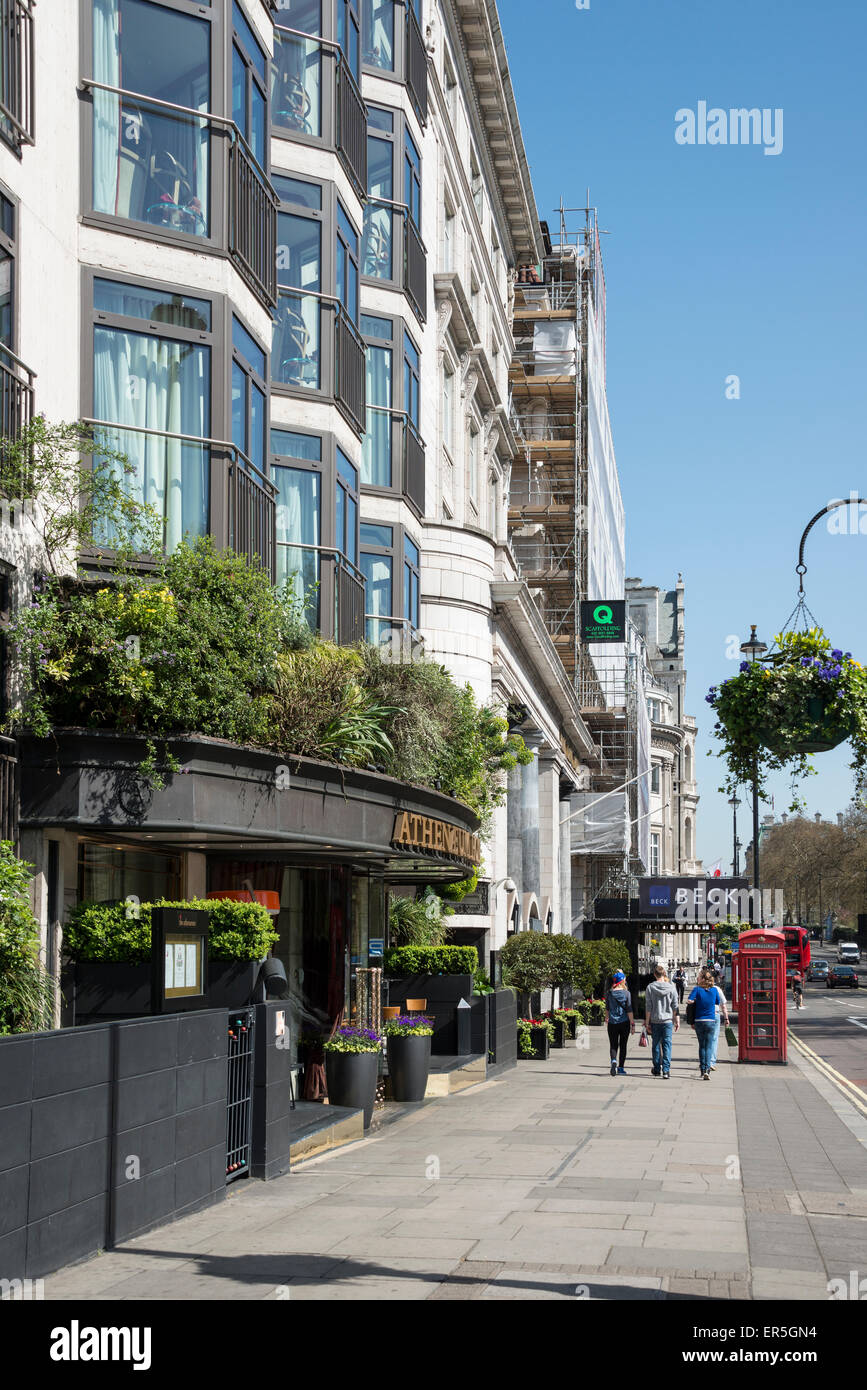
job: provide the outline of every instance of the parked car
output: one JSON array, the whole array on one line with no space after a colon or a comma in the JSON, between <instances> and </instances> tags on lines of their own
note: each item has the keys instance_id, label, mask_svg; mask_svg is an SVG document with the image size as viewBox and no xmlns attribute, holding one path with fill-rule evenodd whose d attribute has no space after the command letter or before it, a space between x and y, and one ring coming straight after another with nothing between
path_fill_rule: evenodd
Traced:
<instances>
[{"instance_id":1,"label":"parked car","mask_svg":"<svg viewBox=\"0 0 867 1390\"><path fill-rule=\"evenodd\" d=\"M828 961L823 959L819 959L811 962L806 975L807 981L826 981L830 969Z\"/></svg>"},{"instance_id":2,"label":"parked car","mask_svg":"<svg viewBox=\"0 0 867 1390\"><path fill-rule=\"evenodd\" d=\"M853 967L849 965L835 965L829 970L826 984L828 989L840 986L846 986L854 989L859 987L859 976Z\"/></svg>"}]
</instances>

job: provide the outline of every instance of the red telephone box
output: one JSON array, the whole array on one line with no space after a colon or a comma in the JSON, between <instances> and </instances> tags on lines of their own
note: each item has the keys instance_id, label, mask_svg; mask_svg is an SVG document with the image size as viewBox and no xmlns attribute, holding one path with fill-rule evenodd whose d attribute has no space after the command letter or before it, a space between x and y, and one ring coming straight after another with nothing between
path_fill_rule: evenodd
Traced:
<instances>
[{"instance_id":1,"label":"red telephone box","mask_svg":"<svg viewBox=\"0 0 867 1390\"><path fill-rule=\"evenodd\" d=\"M787 1009L785 939L782 932L759 928L742 933L738 940L738 950L732 957L737 959L736 976L733 988L733 999L738 1011L738 1061L787 1062Z\"/></svg>"}]
</instances>

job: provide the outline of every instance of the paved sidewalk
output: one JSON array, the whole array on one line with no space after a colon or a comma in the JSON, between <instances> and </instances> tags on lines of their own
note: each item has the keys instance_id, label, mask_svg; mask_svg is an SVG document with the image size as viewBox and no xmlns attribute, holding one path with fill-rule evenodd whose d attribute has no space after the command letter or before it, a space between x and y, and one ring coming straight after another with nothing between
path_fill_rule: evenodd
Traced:
<instances>
[{"instance_id":1,"label":"paved sidewalk","mask_svg":"<svg viewBox=\"0 0 867 1390\"><path fill-rule=\"evenodd\" d=\"M589 1050L554 1051L547 1063L523 1062L503 1076L450 1098L430 1103L365 1141L310 1162L275 1182L235 1185L226 1203L139 1238L46 1280L47 1299L575 1299L827 1299L829 1278L867 1272L867 1148L845 1121L845 1101L833 1108L811 1079L811 1068L795 1056L788 1067L738 1067L721 1037L720 1064L708 1083L699 1080L694 1033L685 1026L675 1038L671 1081L651 1078L649 1052L631 1044L626 1077L610 1078L605 1030L591 1029Z\"/></svg>"}]
</instances>

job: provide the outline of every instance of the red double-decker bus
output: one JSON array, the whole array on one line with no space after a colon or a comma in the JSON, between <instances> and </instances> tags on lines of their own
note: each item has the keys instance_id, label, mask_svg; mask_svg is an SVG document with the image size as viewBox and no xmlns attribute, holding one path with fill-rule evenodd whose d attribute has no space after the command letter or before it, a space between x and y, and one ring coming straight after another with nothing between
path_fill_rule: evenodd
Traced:
<instances>
[{"instance_id":1,"label":"red double-decker bus","mask_svg":"<svg viewBox=\"0 0 867 1390\"><path fill-rule=\"evenodd\" d=\"M787 970L796 969L803 975L810 963L811 959L810 939L808 929L802 926L789 926L781 929L785 938L785 949Z\"/></svg>"}]
</instances>

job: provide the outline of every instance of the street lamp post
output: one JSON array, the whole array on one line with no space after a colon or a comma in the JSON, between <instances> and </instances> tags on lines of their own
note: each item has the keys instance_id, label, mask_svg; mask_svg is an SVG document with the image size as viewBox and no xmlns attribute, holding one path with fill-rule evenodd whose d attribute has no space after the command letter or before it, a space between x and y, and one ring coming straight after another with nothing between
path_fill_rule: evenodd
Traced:
<instances>
[{"instance_id":1,"label":"street lamp post","mask_svg":"<svg viewBox=\"0 0 867 1390\"><path fill-rule=\"evenodd\" d=\"M759 807L758 784L758 753L756 753L752 788L753 812L753 888L760 893L761 885L759 863ZM748 657L751 663L763 655L768 649L766 644L756 637L756 626L754 623L751 627L751 635L749 640L740 646L741 653Z\"/></svg>"},{"instance_id":2,"label":"street lamp post","mask_svg":"<svg viewBox=\"0 0 867 1390\"><path fill-rule=\"evenodd\" d=\"M740 804L740 800L735 792L727 803L732 807L733 813L733 876L738 878L739 870L739 843L737 833L737 809Z\"/></svg>"}]
</instances>

